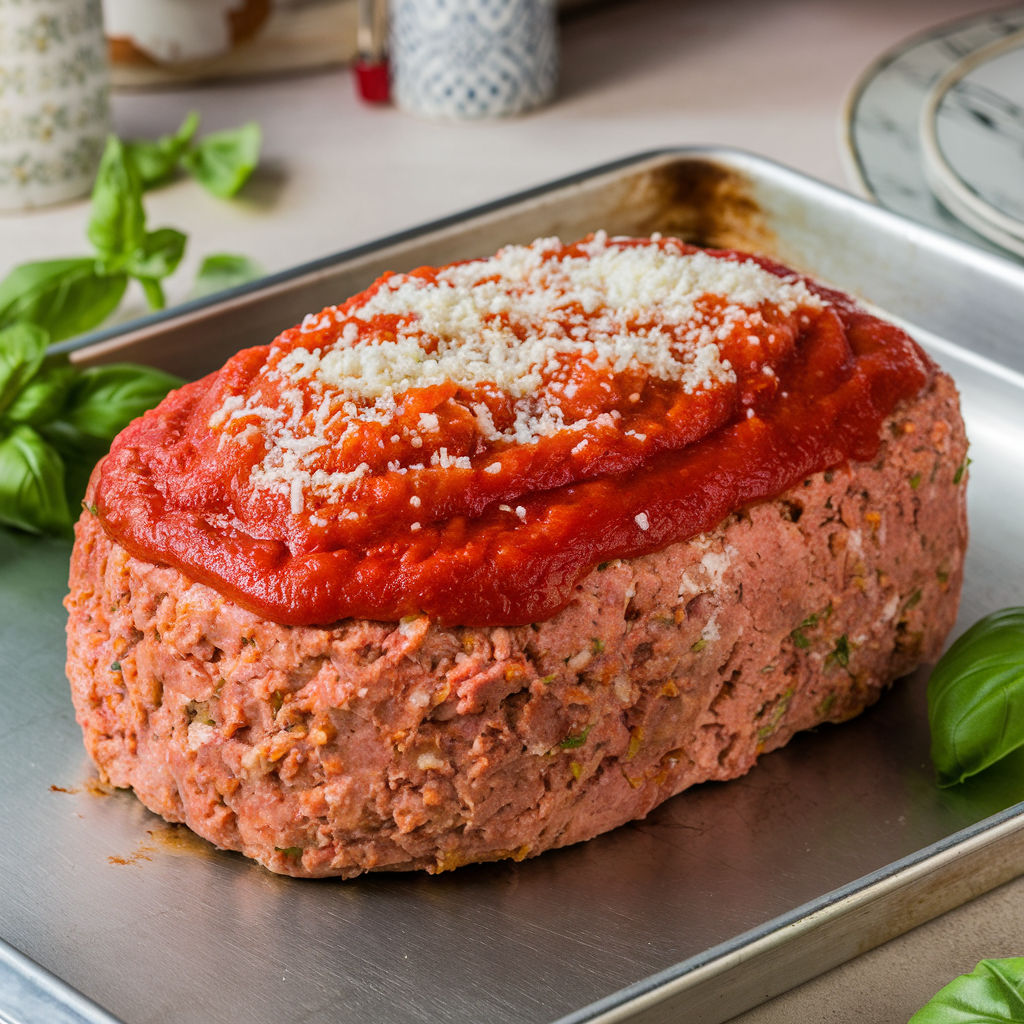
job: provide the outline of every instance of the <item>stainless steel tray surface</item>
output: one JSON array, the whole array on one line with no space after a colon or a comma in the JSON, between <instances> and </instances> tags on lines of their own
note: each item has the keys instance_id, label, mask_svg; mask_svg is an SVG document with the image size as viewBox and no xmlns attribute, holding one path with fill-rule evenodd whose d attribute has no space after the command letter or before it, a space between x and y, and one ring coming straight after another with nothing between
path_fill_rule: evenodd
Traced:
<instances>
[{"instance_id":1,"label":"stainless steel tray surface","mask_svg":"<svg viewBox=\"0 0 1024 1024\"><path fill-rule=\"evenodd\" d=\"M494 1022L721 1021L1024 871L1024 755L953 791L936 789L929 760L923 672L901 682L856 721L801 735L738 781L696 787L614 833L525 862L468 867L442 876L403 874L314 882L281 878L155 818L128 792L103 792L85 757L63 675L63 608L69 544L0 533L0 758L5 780L0 800L0 944L0 1021L153 1024L281 1022ZM74 356L84 361L132 356L198 374L241 345L261 343L306 311L343 297L382 269L488 253L503 242L559 232L672 230L707 243L760 249L853 291L904 318L961 386L974 459L969 490L972 536L959 629L994 608L1024 602L1024 385L1024 353L1015 347L1024 309L1024 271L755 157L727 150L649 154L317 266L78 346Z\"/></svg>"}]
</instances>

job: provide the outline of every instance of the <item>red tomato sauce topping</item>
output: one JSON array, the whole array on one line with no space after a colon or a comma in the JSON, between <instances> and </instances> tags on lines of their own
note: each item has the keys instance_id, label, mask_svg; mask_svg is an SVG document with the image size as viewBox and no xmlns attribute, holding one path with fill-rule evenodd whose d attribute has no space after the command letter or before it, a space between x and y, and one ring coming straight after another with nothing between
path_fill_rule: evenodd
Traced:
<instances>
[{"instance_id":1,"label":"red tomato sauce topping","mask_svg":"<svg viewBox=\"0 0 1024 1024\"><path fill-rule=\"evenodd\" d=\"M602 561L646 554L712 529L729 513L779 495L812 473L877 454L881 422L898 404L922 391L933 365L904 331L862 311L852 300L760 257L697 249L673 239L609 239L601 233L570 246L549 238L481 260L387 276L341 306L330 307L267 345L239 352L220 371L175 392L116 438L90 496L108 533L138 558L169 564L270 620L286 624L326 624L348 617L391 620L423 612L445 625L512 625L547 619L568 604L580 579Z\"/></svg>"}]
</instances>

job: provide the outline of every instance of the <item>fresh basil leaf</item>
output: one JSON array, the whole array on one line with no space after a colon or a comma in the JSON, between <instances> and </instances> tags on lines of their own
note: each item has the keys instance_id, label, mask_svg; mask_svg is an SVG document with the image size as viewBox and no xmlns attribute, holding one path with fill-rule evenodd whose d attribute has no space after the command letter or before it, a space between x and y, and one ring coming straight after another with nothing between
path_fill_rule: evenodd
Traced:
<instances>
[{"instance_id":1,"label":"fresh basil leaf","mask_svg":"<svg viewBox=\"0 0 1024 1024\"><path fill-rule=\"evenodd\" d=\"M201 266L191 296L195 298L202 297L244 284L264 276L265 272L260 264L244 256L228 254L218 254L206 257Z\"/></svg>"},{"instance_id":2,"label":"fresh basil leaf","mask_svg":"<svg viewBox=\"0 0 1024 1024\"><path fill-rule=\"evenodd\" d=\"M109 442L135 418L158 404L170 390L181 386L184 382L175 376L150 368L124 363L89 368L83 371L71 394L63 420L84 433Z\"/></svg>"},{"instance_id":3,"label":"fresh basil leaf","mask_svg":"<svg viewBox=\"0 0 1024 1024\"><path fill-rule=\"evenodd\" d=\"M134 140L125 143L126 153L138 172L143 189L150 189L167 181L172 175L179 160L186 151L194 136L200 120L196 112L192 111L186 117L178 131L172 134L162 136L155 140Z\"/></svg>"},{"instance_id":4,"label":"fresh basil leaf","mask_svg":"<svg viewBox=\"0 0 1024 1024\"><path fill-rule=\"evenodd\" d=\"M19 424L7 437L0 441L0 523L35 533L48 533L65 531L70 525L70 517L64 489L64 466L58 453L31 427Z\"/></svg>"},{"instance_id":5,"label":"fresh basil leaf","mask_svg":"<svg viewBox=\"0 0 1024 1024\"><path fill-rule=\"evenodd\" d=\"M941 787L956 784L984 769L1024 744L1024 607L1003 609L983 618L958 639L940 660L931 676L928 687L928 708L931 731L931 755Z\"/></svg>"},{"instance_id":6,"label":"fresh basil leaf","mask_svg":"<svg viewBox=\"0 0 1024 1024\"><path fill-rule=\"evenodd\" d=\"M190 172L208 191L222 198L230 198L236 194L258 164L262 137L260 126L255 122L250 122L236 129L211 133L200 140L193 149L184 155L182 162Z\"/></svg>"},{"instance_id":7,"label":"fresh basil leaf","mask_svg":"<svg viewBox=\"0 0 1024 1024\"><path fill-rule=\"evenodd\" d=\"M64 462L65 472L64 485L68 508L77 510L84 498L91 473L95 465L109 450L109 441L92 436L63 421L59 420L39 426L37 431L58 453Z\"/></svg>"},{"instance_id":8,"label":"fresh basil leaf","mask_svg":"<svg viewBox=\"0 0 1024 1024\"><path fill-rule=\"evenodd\" d=\"M142 245L131 255L126 266L127 271L134 277L158 280L169 276L178 266L185 250L187 236L173 228L162 228L145 235Z\"/></svg>"},{"instance_id":9,"label":"fresh basil leaf","mask_svg":"<svg viewBox=\"0 0 1024 1024\"><path fill-rule=\"evenodd\" d=\"M38 325L48 331L53 342L87 331L103 322L118 306L128 282L124 273L104 274L97 269L96 261L90 258L76 258L22 264L14 269L0 284L0 328L16 322L26 322Z\"/></svg>"},{"instance_id":10,"label":"fresh basil leaf","mask_svg":"<svg viewBox=\"0 0 1024 1024\"><path fill-rule=\"evenodd\" d=\"M8 419L12 422L38 426L56 419L61 412L78 376L78 370L65 364L46 367L20 391L6 413Z\"/></svg>"},{"instance_id":11,"label":"fresh basil leaf","mask_svg":"<svg viewBox=\"0 0 1024 1024\"><path fill-rule=\"evenodd\" d=\"M161 285L159 281L153 278L140 277L138 279L143 288L148 303L151 309L163 309L166 304L166 299Z\"/></svg>"},{"instance_id":12,"label":"fresh basil leaf","mask_svg":"<svg viewBox=\"0 0 1024 1024\"><path fill-rule=\"evenodd\" d=\"M49 338L48 333L35 325L18 323L0 331L0 414L8 409L23 389L42 367Z\"/></svg>"},{"instance_id":13,"label":"fresh basil leaf","mask_svg":"<svg viewBox=\"0 0 1024 1024\"><path fill-rule=\"evenodd\" d=\"M960 976L944 987L920 1010L911 1018L909 1024L1006 1024L1024 1022L1024 958L1009 958L998 960L981 960L972 973Z\"/></svg>"},{"instance_id":14,"label":"fresh basil leaf","mask_svg":"<svg viewBox=\"0 0 1024 1024\"><path fill-rule=\"evenodd\" d=\"M128 159L124 146L116 136L110 135L107 141L93 189L91 214L86 234L108 268L113 271L120 270L135 251L143 245L145 234L145 214L141 199L142 187L140 177L132 161Z\"/></svg>"}]
</instances>

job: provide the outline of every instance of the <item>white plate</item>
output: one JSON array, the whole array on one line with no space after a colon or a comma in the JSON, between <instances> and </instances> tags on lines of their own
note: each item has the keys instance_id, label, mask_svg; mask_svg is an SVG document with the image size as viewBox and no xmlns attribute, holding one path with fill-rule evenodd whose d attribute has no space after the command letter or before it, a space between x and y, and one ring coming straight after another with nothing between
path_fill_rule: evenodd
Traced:
<instances>
[{"instance_id":1,"label":"white plate","mask_svg":"<svg viewBox=\"0 0 1024 1024\"><path fill-rule=\"evenodd\" d=\"M884 207L1013 260L1024 263L1024 257L1015 255L968 227L939 203L929 186L925 174L919 128L921 115L931 91L954 67L971 54L1024 29L1024 6L1014 6L948 23L906 40L880 56L862 75L851 92L845 113L845 138L850 175L861 191ZM946 123L960 118L951 111L940 128L945 145Z\"/></svg>"},{"instance_id":2,"label":"white plate","mask_svg":"<svg viewBox=\"0 0 1024 1024\"><path fill-rule=\"evenodd\" d=\"M951 212L987 238L1024 258L1024 29L978 50L954 65L931 89L921 113L920 132L925 174L932 191Z\"/></svg>"}]
</instances>

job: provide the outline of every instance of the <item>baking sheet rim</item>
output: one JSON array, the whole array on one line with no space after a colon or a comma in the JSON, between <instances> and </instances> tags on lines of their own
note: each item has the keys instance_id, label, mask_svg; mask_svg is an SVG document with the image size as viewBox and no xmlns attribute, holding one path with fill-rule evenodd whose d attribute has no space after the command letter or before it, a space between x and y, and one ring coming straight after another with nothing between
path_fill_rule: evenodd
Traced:
<instances>
[{"instance_id":1,"label":"baking sheet rim","mask_svg":"<svg viewBox=\"0 0 1024 1024\"><path fill-rule=\"evenodd\" d=\"M915 883L951 877L958 862L981 851L1009 847L1017 836L1024 836L1024 801L804 904L757 927L559 1019L554 1024L617 1024L634 1018L638 1012L659 1006L783 946L872 905L874 910L884 911L894 897ZM989 890L1024 873L1024 843L1021 844L1021 864L994 885L982 881L976 892L964 899L957 898L947 906L939 899L912 921L910 917L888 937L896 937ZM816 966L810 972L785 976L770 995L757 997L717 1020L723 1021L824 972ZM829 966L837 966L850 958L842 955ZM862 947L863 953L887 940Z\"/></svg>"}]
</instances>

